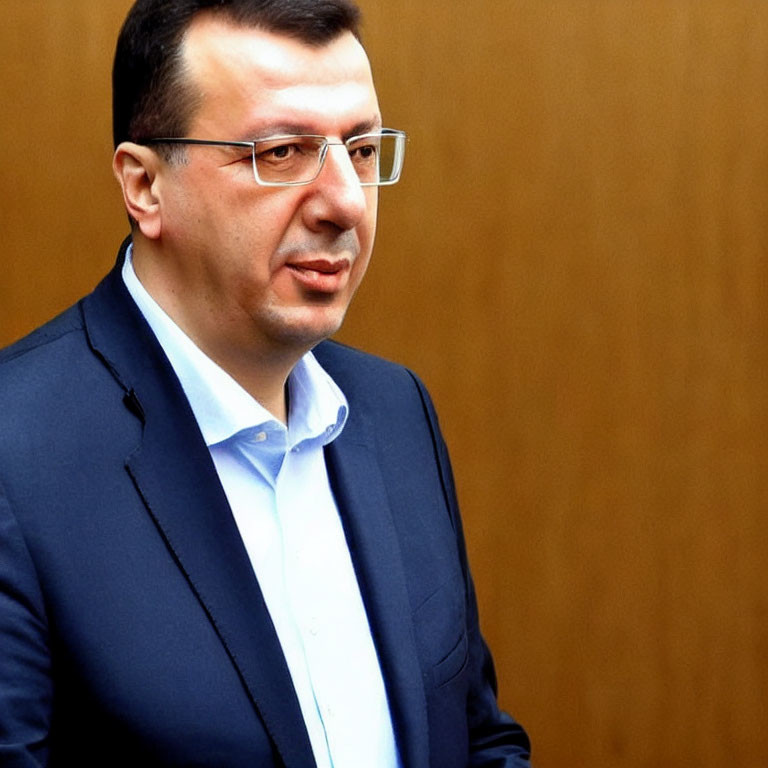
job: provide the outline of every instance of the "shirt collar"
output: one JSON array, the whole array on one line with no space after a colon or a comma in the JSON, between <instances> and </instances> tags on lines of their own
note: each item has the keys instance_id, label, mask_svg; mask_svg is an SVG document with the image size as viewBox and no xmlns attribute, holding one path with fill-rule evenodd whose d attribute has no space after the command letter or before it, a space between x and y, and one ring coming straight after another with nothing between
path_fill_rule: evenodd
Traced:
<instances>
[{"instance_id":1,"label":"shirt collar","mask_svg":"<svg viewBox=\"0 0 768 768\"><path fill-rule=\"evenodd\" d=\"M132 267L132 244L126 253L122 274L126 287L156 336L181 383L206 443L210 447L243 432L252 433L255 428L286 429L272 415L237 383L231 376L200 350L150 295L138 279ZM348 404L345 396L330 376L309 351L297 363L288 379L289 408L286 444L289 449L309 441L323 446L335 439L343 429L348 413Z\"/></svg>"}]
</instances>

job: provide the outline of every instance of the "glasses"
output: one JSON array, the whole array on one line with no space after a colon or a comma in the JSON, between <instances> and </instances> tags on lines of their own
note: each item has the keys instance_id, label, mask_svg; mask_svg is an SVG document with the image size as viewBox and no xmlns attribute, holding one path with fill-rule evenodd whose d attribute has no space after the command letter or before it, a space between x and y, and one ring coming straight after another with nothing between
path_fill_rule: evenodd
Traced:
<instances>
[{"instance_id":1,"label":"glasses","mask_svg":"<svg viewBox=\"0 0 768 768\"><path fill-rule=\"evenodd\" d=\"M259 185L276 187L306 185L315 180L321 172L330 146L345 146L350 159L362 186L381 186L394 184L399 180L402 170L406 139L405 132L391 129L383 129L379 131L351 137L342 142L331 142L326 137L317 135L282 135L255 141L223 141L186 138L152 138L141 143L148 145L175 144L249 148L255 180Z\"/></svg>"}]
</instances>

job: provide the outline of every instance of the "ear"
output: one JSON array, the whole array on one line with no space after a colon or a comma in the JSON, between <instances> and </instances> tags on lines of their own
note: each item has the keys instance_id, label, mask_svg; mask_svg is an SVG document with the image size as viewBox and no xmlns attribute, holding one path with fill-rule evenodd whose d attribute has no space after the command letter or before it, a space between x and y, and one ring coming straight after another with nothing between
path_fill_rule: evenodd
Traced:
<instances>
[{"instance_id":1,"label":"ear","mask_svg":"<svg viewBox=\"0 0 768 768\"><path fill-rule=\"evenodd\" d=\"M127 212L132 219L136 221L142 234L149 239L159 239L162 222L160 200L158 194L158 173L162 162L156 153L148 147L130 142L124 142L117 146L113 159L113 171L121 187Z\"/></svg>"}]
</instances>

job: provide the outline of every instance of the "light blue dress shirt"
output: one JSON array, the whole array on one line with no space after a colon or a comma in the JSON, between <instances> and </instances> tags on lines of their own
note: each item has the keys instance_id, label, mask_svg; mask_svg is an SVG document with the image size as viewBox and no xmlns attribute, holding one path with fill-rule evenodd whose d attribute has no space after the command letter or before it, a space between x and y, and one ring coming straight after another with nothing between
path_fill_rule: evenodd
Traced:
<instances>
[{"instance_id":1,"label":"light blue dress shirt","mask_svg":"<svg viewBox=\"0 0 768 768\"><path fill-rule=\"evenodd\" d=\"M400 765L384 683L336 504L330 486L322 448L341 433L349 410L345 396L310 352L297 363L289 378L289 409L287 429L191 341L144 289L134 272L129 248L122 273L125 285L161 344L182 385L213 460L273 622L292 679L318 768L396 768Z\"/></svg>"}]
</instances>

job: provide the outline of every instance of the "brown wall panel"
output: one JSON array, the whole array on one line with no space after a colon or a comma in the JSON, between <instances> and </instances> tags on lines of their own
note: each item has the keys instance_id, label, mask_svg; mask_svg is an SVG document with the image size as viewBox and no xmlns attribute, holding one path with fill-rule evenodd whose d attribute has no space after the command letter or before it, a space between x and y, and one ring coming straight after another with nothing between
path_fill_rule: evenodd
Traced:
<instances>
[{"instance_id":1,"label":"brown wall panel","mask_svg":"<svg viewBox=\"0 0 768 768\"><path fill-rule=\"evenodd\" d=\"M341 338L415 367L434 394L453 456L486 634L495 652L503 703L530 728L538 767L639 768L768 764L768 588L763 574L768 554L768 265L768 4L754 0L473 0L363 0L367 34L386 122L410 133L405 177L399 187L383 190L376 255ZM109 60L126 2L14 0L0 36L0 206L0 340L8 342L88 290L109 264L126 227L110 169Z\"/></svg>"},{"instance_id":2,"label":"brown wall panel","mask_svg":"<svg viewBox=\"0 0 768 768\"><path fill-rule=\"evenodd\" d=\"M385 192L378 252L343 337L411 364L424 375L438 403L454 459L486 633L496 653L504 703L531 728L538 766L758 766L768 762L766 685L768 678L767 588L761 575L768 551L768 489L764 469L768 453L768 294L767 239L768 10L764 4L743 2L411 2L368 2L369 38L385 112L412 134L404 185Z\"/></svg>"},{"instance_id":3,"label":"brown wall panel","mask_svg":"<svg viewBox=\"0 0 768 768\"><path fill-rule=\"evenodd\" d=\"M117 32L130 3L125 0L3 0L4 22L0 30L0 246L3 262L0 284L0 343L10 341L68 305L91 288L113 261L115 249L128 228L111 170L111 60Z\"/></svg>"}]
</instances>

